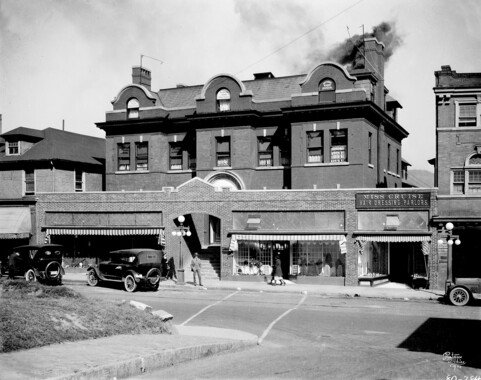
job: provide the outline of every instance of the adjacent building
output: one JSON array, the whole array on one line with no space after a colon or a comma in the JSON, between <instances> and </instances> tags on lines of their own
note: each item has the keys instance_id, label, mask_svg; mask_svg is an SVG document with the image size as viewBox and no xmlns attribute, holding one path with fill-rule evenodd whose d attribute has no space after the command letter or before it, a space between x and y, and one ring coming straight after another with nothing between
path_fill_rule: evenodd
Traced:
<instances>
[{"instance_id":1,"label":"adjacent building","mask_svg":"<svg viewBox=\"0 0 481 380\"><path fill-rule=\"evenodd\" d=\"M75 193L89 191L104 191L105 139L87 136L51 128L42 130L20 127L1 134L0 155L0 236L2 247L2 252L8 252L12 247L31 242L37 240L36 216L35 207L37 194L46 192L61 193Z\"/></svg>"},{"instance_id":2,"label":"adjacent building","mask_svg":"<svg viewBox=\"0 0 481 380\"><path fill-rule=\"evenodd\" d=\"M435 166L435 185L438 189L438 212L433 218L434 225L443 237L438 244L444 268L440 271L446 276L459 277L481 277L481 241L478 236L481 230L481 73L457 73L447 65L441 67L440 71L435 71L435 84L434 91L436 103L436 159L431 161ZM453 244L449 250L445 238L447 222L455 225L450 235L455 237L450 240L461 244Z\"/></svg>"}]
</instances>

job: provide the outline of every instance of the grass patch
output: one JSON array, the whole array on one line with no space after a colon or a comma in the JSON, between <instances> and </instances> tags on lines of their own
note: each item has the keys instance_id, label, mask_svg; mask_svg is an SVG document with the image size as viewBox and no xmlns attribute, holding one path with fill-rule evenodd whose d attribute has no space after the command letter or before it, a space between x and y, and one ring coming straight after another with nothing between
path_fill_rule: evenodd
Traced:
<instances>
[{"instance_id":1,"label":"grass patch","mask_svg":"<svg viewBox=\"0 0 481 380\"><path fill-rule=\"evenodd\" d=\"M135 308L126 303L115 303L88 299L68 287L62 286L48 286L37 283L28 283L23 280L0 280L0 353L33 348L68 341L74 341L104 337L123 334L152 334L171 333L171 322L164 323L157 317L147 312Z\"/></svg>"}]
</instances>

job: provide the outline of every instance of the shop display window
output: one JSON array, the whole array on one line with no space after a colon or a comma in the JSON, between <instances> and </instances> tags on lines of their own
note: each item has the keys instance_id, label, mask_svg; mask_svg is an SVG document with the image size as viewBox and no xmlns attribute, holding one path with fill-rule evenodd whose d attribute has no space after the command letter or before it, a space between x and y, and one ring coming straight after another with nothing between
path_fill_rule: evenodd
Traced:
<instances>
[{"instance_id":1,"label":"shop display window","mask_svg":"<svg viewBox=\"0 0 481 380\"><path fill-rule=\"evenodd\" d=\"M271 274L272 266L271 242L247 241L238 241L238 250L235 259L236 274L251 275Z\"/></svg>"},{"instance_id":2,"label":"shop display window","mask_svg":"<svg viewBox=\"0 0 481 380\"><path fill-rule=\"evenodd\" d=\"M337 241L322 241L304 242L296 241L292 246L293 250L292 254L293 264L297 266L298 270L297 276L314 276L337 277L343 277L345 273L345 261L344 256L340 253L339 242Z\"/></svg>"},{"instance_id":3,"label":"shop display window","mask_svg":"<svg viewBox=\"0 0 481 380\"><path fill-rule=\"evenodd\" d=\"M388 275L388 267L389 247L388 243L380 242L373 242L367 241L362 251L359 255L358 266L358 273L359 277L376 277Z\"/></svg>"}]
</instances>

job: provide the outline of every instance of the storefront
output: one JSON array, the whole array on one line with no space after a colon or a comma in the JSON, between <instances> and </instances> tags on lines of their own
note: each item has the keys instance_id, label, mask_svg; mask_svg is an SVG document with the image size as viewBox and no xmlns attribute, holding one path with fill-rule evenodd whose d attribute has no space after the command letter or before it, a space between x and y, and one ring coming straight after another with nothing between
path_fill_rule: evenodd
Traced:
<instances>
[{"instance_id":1,"label":"storefront","mask_svg":"<svg viewBox=\"0 0 481 380\"><path fill-rule=\"evenodd\" d=\"M261 276L263 280L270 279L277 256L281 261L281 266L284 278L300 282L344 284L345 269L346 241L344 229L344 211L304 211L302 212L264 212L256 214L245 212L234 213L234 231L231 235L231 244L230 248L233 254L233 262L234 276Z\"/></svg>"},{"instance_id":2,"label":"storefront","mask_svg":"<svg viewBox=\"0 0 481 380\"><path fill-rule=\"evenodd\" d=\"M12 205L10 206L0 207L0 242L1 246L0 259L6 265L8 256L11 252L13 248L22 245L27 245L30 243L30 239L32 235L32 221L31 210L29 206Z\"/></svg>"},{"instance_id":3,"label":"storefront","mask_svg":"<svg viewBox=\"0 0 481 380\"><path fill-rule=\"evenodd\" d=\"M356 194L357 221L357 229L353 235L358 248L358 276L360 285L374 285L388 281L407 284L414 287L428 287L430 271L431 233L429 226L430 193L395 192L391 193L384 193L362 193Z\"/></svg>"},{"instance_id":4,"label":"storefront","mask_svg":"<svg viewBox=\"0 0 481 380\"><path fill-rule=\"evenodd\" d=\"M139 247L159 249L165 242L164 228L161 226L163 214L154 212L140 212L136 213L116 212L47 212L45 218L46 222L41 231L45 234L45 242L59 244L65 246L65 264L74 266L87 264L97 261L112 251L120 249Z\"/></svg>"}]
</instances>

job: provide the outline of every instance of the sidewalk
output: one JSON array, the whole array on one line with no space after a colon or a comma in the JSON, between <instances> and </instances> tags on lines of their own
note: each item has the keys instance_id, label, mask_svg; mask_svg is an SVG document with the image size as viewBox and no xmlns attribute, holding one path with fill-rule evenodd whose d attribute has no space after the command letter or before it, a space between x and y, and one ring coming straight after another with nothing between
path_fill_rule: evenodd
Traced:
<instances>
[{"instance_id":1,"label":"sidewalk","mask_svg":"<svg viewBox=\"0 0 481 380\"><path fill-rule=\"evenodd\" d=\"M243 349L247 347L257 345L257 336L234 330L201 327L175 326L176 334L144 335L123 335L97 339L59 344L10 353L0 354L0 378L5 380L36 379L54 379L58 380L89 379L118 379L140 375L147 370L151 370L172 365L225 351Z\"/></svg>"},{"instance_id":2,"label":"sidewalk","mask_svg":"<svg viewBox=\"0 0 481 380\"><path fill-rule=\"evenodd\" d=\"M286 286L273 286L264 282L204 280L203 285L208 290L238 290L250 292L270 292L293 293L304 293L324 296L337 297L358 297L409 300L431 300L436 301L445 294L443 290L413 289L404 284L394 283L388 283L372 287L368 286L343 286L299 284L286 280ZM201 288L194 286L191 279L187 277L185 285L179 285L171 280L160 281L159 292L164 288L174 290L197 290ZM72 284L87 284L86 277L86 273L68 273L67 271L63 281L65 285Z\"/></svg>"},{"instance_id":3,"label":"sidewalk","mask_svg":"<svg viewBox=\"0 0 481 380\"><path fill-rule=\"evenodd\" d=\"M145 371L172 365L229 350L240 350L257 344L258 336L235 330L190 326L175 326L173 335L124 335L85 341L70 342L16 352L0 354L1 378L10 380L27 379L55 379L59 380L88 379L119 379L138 375ZM273 286L263 282L227 281L204 281L204 290L188 282L184 285L178 285L169 280L162 281L159 290L166 289L182 291L194 291L225 290L255 292L273 292L311 294L332 297L362 297L390 299L436 301L442 296L443 291L415 290L400 284L387 284L375 287L362 286L352 287L296 284L289 281L286 286ZM85 272L67 273L64 278L64 285L75 285L86 284Z\"/></svg>"}]
</instances>

